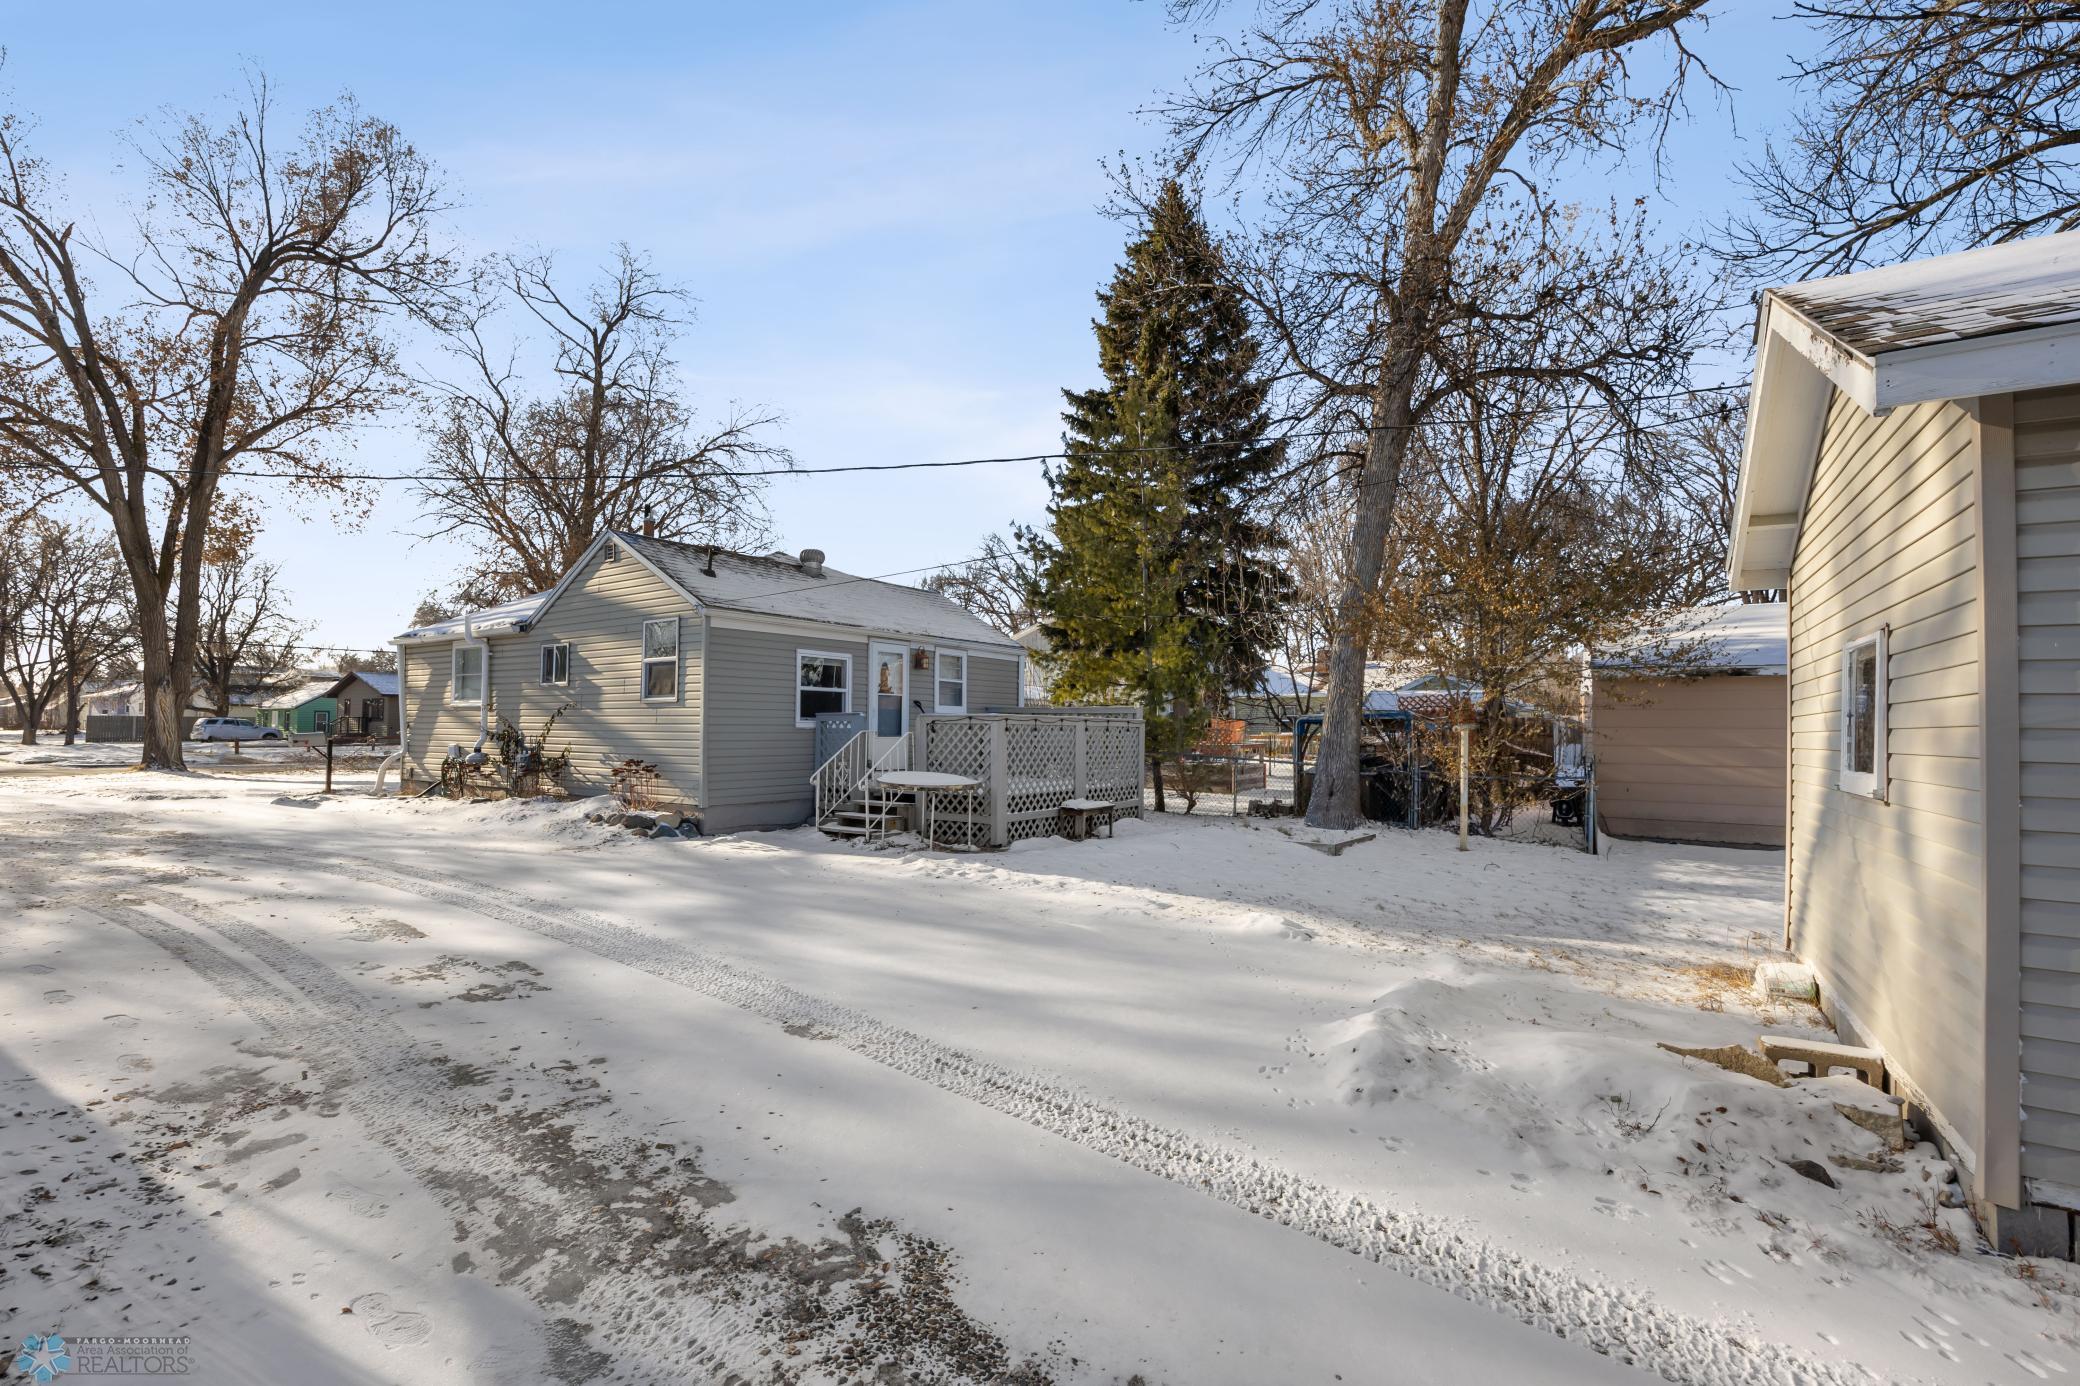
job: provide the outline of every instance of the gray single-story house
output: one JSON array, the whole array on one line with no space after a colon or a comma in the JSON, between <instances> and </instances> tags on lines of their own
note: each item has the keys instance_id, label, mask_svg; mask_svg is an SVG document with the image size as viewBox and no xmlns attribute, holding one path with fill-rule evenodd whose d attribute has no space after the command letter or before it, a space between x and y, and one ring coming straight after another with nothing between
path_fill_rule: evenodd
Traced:
<instances>
[{"instance_id":1,"label":"gray single-story house","mask_svg":"<svg viewBox=\"0 0 2080 1386\"><path fill-rule=\"evenodd\" d=\"M1956 1158L1970 1201L2000 1248L2071 1256L2080 1197L2080 233L2066 233L1770 290L1762 298L1728 573L1735 590L1788 589L1790 745L1785 908L1787 946L1816 970L1823 1008L1850 1039L1884 1050L1888 1072Z\"/></svg>"},{"instance_id":2,"label":"gray single-story house","mask_svg":"<svg viewBox=\"0 0 2080 1386\"><path fill-rule=\"evenodd\" d=\"M395 671L364 670L343 674L328 687L327 694L335 703L334 726L336 734L381 737L395 734L400 724L399 677Z\"/></svg>"},{"instance_id":3,"label":"gray single-story house","mask_svg":"<svg viewBox=\"0 0 2080 1386\"><path fill-rule=\"evenodd\" d=\"M1788 624L1785 603L1757 602L1688 609L1638 640L1594 658L1589 666L1588 744L1595 770L1595 805L1600 830L1613 836L1780 848L1784 841L1788 739L1786 655Z\"/></svg>"},{"instance_id":4,"label":"gray single-story house","mask_svg":"<svg viewBox=\"0 0 2080 1386\"><path fill-rule=\"evenodd\" d=\"M572 748L571 790L606 793L615 766L631 758L656 764L662 798L711 833L801 824L814 816L815 718L824 713L864 714L876 757L909 738L914 716L1004 710L1021 705L1021 646L941 594L829 569L818 550L759 556L622 532L604 533L550 591L396 636L402 692L403 778L408 789L435 779L451 746L474 747L483 726L509 720L531 737L561 708L549 749Z\"/></svg>"}]
</instances>

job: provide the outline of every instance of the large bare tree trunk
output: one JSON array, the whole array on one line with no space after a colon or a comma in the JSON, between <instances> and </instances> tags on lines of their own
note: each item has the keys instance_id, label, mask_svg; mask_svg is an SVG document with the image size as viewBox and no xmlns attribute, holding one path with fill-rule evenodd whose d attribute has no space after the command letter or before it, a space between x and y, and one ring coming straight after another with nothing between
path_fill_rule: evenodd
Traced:
<instances>
[{"instance_id":1,"label":"large bare tree trunk","mask_svg":"<svg viewBox=\"0 0 2080 1386\"><path fill-rule=\"evenodd\" d=\"M1405 370L1387 382L1374 414L1374 423L1358 485L1351 542L1343 584L1337 598L1327 697L1306 819L1310 825L1330 829L1352 828L1362 821L1362 790L1359 761L1370 609L1378 590L1410 438L1412 421L1413 373Z\"/></svg>"}]
</instances>

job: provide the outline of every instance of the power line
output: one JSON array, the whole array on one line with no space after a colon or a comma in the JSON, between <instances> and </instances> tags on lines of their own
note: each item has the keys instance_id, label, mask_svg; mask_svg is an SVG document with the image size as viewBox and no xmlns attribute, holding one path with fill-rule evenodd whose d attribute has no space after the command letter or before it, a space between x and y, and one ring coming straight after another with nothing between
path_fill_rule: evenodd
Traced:
<instances>
[{"instance_id":1,"label":"power line","mask_svg":"<svg viewBox=\"0 0 2080 1386\"><path fill-rule=\"evenodd\" d=\"M927 461L847 464L808 468L709 469L700 475L737 480L810 477L826 475L946 469L1070 460L1074 455L1064 450ZM1346 427L1300 430L1269 438L1210 439L1181 443L1105 447L1104 451L1142 453L1193 452L1219 448L1271 446L1285 441L1354 438L1392 430L1396 425L1352 425ZM326 471L312 474L312 480L382 484L439 482L462 480L491 485L556 483L564 478L540 472L479 472L464 477L424 471L383 473ZM1484 411L1486 418L1498 420L1558 417L1602 410L1608 406L1579 402L1550 410ZM1699 387L1639 397L1643 404L1747 389L1745 382ZM290 480L282 471L222 468L214 474L223 479ZM41 463L7 459L0 461L0 470L49 473L52 469ZM1713 410L1655 422L1663 426L1709 417ZM146 473L164 481L176 478L164 468L146 467ZM676 473L665 469L654 478L660 482L670 481ZM98 479L98 472L83 469L83 475Z\"/></svg>"}]
</instances>

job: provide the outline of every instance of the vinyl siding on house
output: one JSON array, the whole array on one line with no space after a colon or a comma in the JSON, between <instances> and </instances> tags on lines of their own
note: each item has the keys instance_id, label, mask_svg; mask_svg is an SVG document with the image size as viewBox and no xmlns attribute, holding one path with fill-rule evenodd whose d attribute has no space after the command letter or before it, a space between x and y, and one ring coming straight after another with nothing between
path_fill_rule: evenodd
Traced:
<instances>
[{"instance_id":1,"label":"vinyl siding on house","mask_svg":"<svg viewBox=\"0 0 2080 1386\"><path fill-rule=\"evenodd\" d=\"M574 794L606 793L614 766L631 757L657 764L662 795L683 812L699 804L702 778L701 754L702 620L697 610L640 561L626 553L610 563L601 551L582 569L528 631L493 640L494 719L506 717L532 738L559 707L569 704L548 738L552 752L569 745L572 755L568 783ZM670 703L642 699L642 638L646 620L679 617L679 696ZM568 685L545 685L540 682L541 646L569 643Z\"/></svg>"},{"instance_id":2,"label":"vinyl siding on house","mask_svg":"<svg viewBox=\"0 0 2080 1386\"><path fill-rule=\"evenodd\" d=\"M1592 713L1597 815L1605 830L1616 835L1751 845L1784 845L1787 748L1786 677L1774 675L1702 675L1692 678L1651 679L1600 674L1596 677Z\"/></svg>"},{"instance_id":3,"label":"vinyl siding on house","mask_svg":"<svg viewBox=\"0 0 2080 1386\"><path fill-rule=\"evenodd\" d=\"M1789 648L1791 760L1787 868L1787 921L1793 948L1819 971L1824 1003L1843 1027L1884 1048L1893 1069L1929 1103L1966 1161L1976 1166L1986 1138L1987 983L1983 867L1977 471L1979 434L1973 414L1955 402L1924 403L1874 419L1837 392L1829 408L1792 568ZM1837 788L1842 649L1883 625L1889 626L1888 788L1884 802Z\"/></svg>"},{"instance_id":4,"label":"vinyl siding on house","mask_svg":"<svg viewBox=\"0 0 2080 1386\"><path fill-rule=\"evenodd\" d=\"M2080 1186L2080 390L2015 396L2015 547L2020 765L2021 1018L2023 1177L2060 1184L2066 1202Z\"/></svg>"},{"instance_id":5,"label":"vinyl siding on house","mask_svg":"<svg viewBox=\"0 0 2080 1386\"><path fill-rule=\"evenodd\" d=\"M1020 704L1021 660L1017 658L997 658L976 654L971 656L968 678L968 706L970 711L978 712L989 709L1012 709Z\"/></svg>"},{"instance_id":6,"label":"vinyl siding on house","mask_svg":"<svg viewBox=\"0 0 2080 1386\"><path fill-rule=\"evenodd\" d=\"M700 728L703 623L697 611L641 563L626 555L613 563L596 556L530 630L489 639L493 728L504 717L532 738L557 707L570 703L549 737L550 750L572 749L569 787L579 795L608 791L613 766L631 756L658 764L662 791L683 811L698 804L701 789ZM474 745L478 732L478 709L450 706L451 643L406 644L404 686L410 723L406 763L414 782L435 778L449 745ZM680 617L680 693L673 703L649 703L641 698L642 622L670 616ZM569 685L542 685L539 680L541 645L569 642Z\"/></svg>"},{"instance_id":7,"label":"vinyl siding on house","mask_svg":"<svg viewBox=\"0 0 2080 1386\"><path fill-rule=\"evenodd\" d=\"M796 725L797 651L808 650L851 657L849 710L862 711L861 689L866 678L868 647L865 641L840 638L827 628L785 633L711 623L707 632L706 716L708 725L704 824L710 832L792 825L807 821L814 814L814 797L809 780L813 767L814 730Z\"/></svg>"}]
</instances>

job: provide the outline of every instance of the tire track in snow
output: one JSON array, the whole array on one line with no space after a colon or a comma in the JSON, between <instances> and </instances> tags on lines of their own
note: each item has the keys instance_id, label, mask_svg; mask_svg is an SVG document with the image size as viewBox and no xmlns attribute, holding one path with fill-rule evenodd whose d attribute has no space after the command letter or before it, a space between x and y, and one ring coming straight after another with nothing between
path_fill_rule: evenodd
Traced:
<instances>
[{"instance_id":1,"label":"tire track in snow","mask_svg":"<svg viewBox=\"0 0 2080 1386\"><path fill-rule=\"evenodd\" d=\"M1263 1161L1100 1103L1036 1074L1017 1072L765 976L746 967L572 906L545 906L521 892L433 868L413 866L411 880L342 858L280 855L240 848L278 868L322 870L496 919L690 990L785 1027L820 1033L863 1057L1143 1171L1182 1185L1565 1339L1685 1386L1750 1386L1758 1381L1800 1386L1858 1386L1878 1379L1863 1367L1826 1362L1733 1325L1708 1322L1664 1307L1651 1294L1560 1269L1488 1243L1420 1213L1390 1209Z\"/></svg>"},{"instance_id":2,"label":"tire track in snow","mask_svg":"<svg viewBox=\"0 0 2080 1386\"><path fill-rule=\"evenodd\" d=\"M549 1256L511 1281L542 1305L546 1318L567 1315L587 1321L616 1358L612 1376L630 1371L673 1379L738 1379L773 1370L772 1338L760 1329L750 1306L719 1303L705 1295L669 1292L653 1277L589 1267L573 1299L551 1290L550 1283L575 1261L567 1253L606 1233L596 1212L544 1183L535 1171L509 1153L510 1135L489 1125L482 1105L455 1101L425 1048L322 964L266 931L189 897L165 891L130 888L91 910L160 946L245 1012L275 1043L299 1045L299 1060L319 1072L349 1079L343 1103L373 1140L457 1220L486 1221L486 1199L498 1205L488 1220L510 1237L515 1219L532 1222L542 1243L566 1256ZM267 965L295 995L192 932L133 905L141 900L198 923ZM453 1178L458 1165L483 1182L461 1190Z\"/></svg>"}]
</instances>

